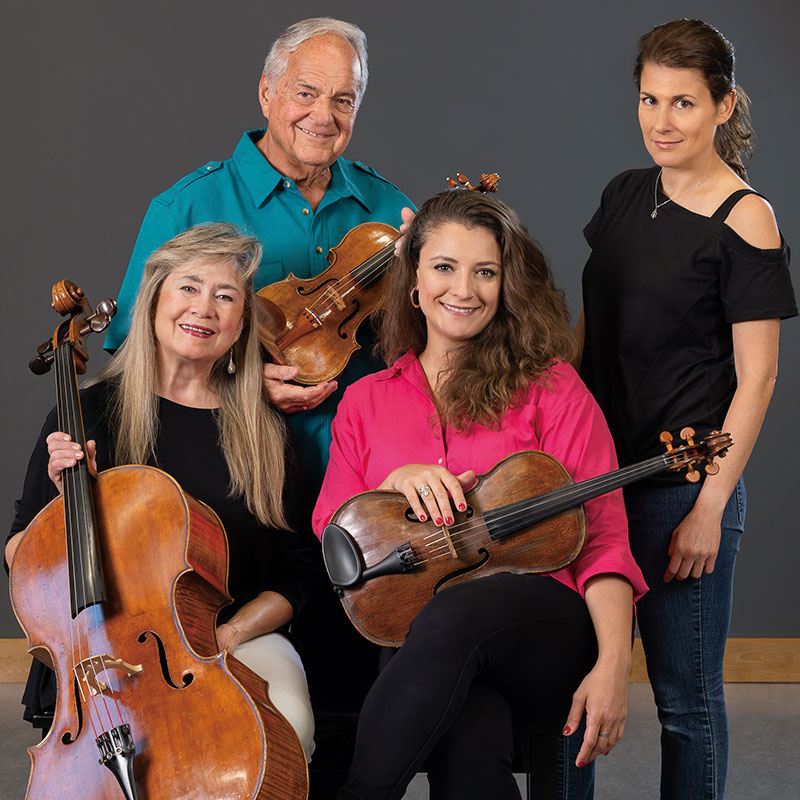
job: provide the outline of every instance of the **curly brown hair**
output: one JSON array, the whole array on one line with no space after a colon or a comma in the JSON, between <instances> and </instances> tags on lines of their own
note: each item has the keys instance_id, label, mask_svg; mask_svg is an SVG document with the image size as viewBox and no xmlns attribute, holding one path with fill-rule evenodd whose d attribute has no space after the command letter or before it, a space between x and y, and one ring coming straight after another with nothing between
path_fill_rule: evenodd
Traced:
<instances>
[{"instance_id":1,"label":"curly brown hair","mask_svg":"<svg viewBox=\"0 0 800 800\"><path fill-rule=\"evenodd\" d=\"M747 167L751 159L755 142L755 133L751 122L749 97L735 79L735 54L733 45L712 25L697 19L678 19L658 26L641 37L634 69L634 79L639 87L642 71L646 63L673 68L698 70L702 75L714 102L719 103L726 95L734 93L736 101L732 115L724 124L718 126L715 137L715 148L720 158L745 181L747 177Z\"/></svg>"},{"instance_id":2,"label":"curly brown hair","mask_svg":"<svg viewBox=\"0 0 800 800\"><path fill-rule=\"evenodd\" d=\"M513 210L498 199L472 191L447 191L432 197L421 206L404 237L399 255L387 273L387 310L379 322L378 349L388 365L408 349L419 354L425 349L427 338L426 320L422 312L410 303L410 294L415 285L420 250L435 229L447 223L456 223L470 229L483 228L493 235L500 248L502 264L501 294L497 313L483 331L458 349L440 380L436 399L443 423L461 430L473 421L495 428L505 411L524 400L531 381L546 382L549 369L556 358L569 359L576 350L563 293L556 286L544 255Z\"/></svg>"}]
</instances>

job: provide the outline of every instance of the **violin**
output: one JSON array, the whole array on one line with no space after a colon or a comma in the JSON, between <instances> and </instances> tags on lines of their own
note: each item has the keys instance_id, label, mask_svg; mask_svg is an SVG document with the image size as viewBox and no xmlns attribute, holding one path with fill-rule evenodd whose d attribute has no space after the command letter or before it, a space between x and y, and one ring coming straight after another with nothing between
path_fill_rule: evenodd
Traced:
<instances>
[{"instance_id":1,"label":"violin","mask_svg":"<svg viewBox=\"0 0 800 800\"><path fill-rule=\"evenodd\" d=\"M680 434L686 444L674 448L670 432L660 434L667 452L642 462L576 483L558 459L539 451L522 451L508 456L478 478L474 487L465 494L467 509L454 512L454 524L445 526L418 519L401 493L377 489L356 495L340 506L322 532L322 549L327 572L353 625L365 638L384 646L400 647L413 620L435 593L448 586L501 572L520 573L552 572L568 565L579 555L586 537L586 517L581 503L661 471L687 469L686 479L696 483L701 477L696 465L702 463L706 474L715 474L719 469L713 458L724 456L733 443L729 434L715 431L696 444L692 428L684 428Z\"/></svg>"},{"instance_id":2,"label":"violin","mask_svg":"<svg viewBox=\"0 0 800 800\"><path fill-rule=\"evenodd\" d=\"M41 743L28 749L32 763L26 798L80 797L89 800L191 800L221 798L233 800L296 800L307 797L307 767L298 736L269 700L266 682L216 645L217 612L232 600L227 592L227 539L217 515L207 506L184 493L172 477L150 466L121 466L91 476L86 458L63 472L63 494L45 507L24 531L10 568L11 598L14 612L29 641L29 652L56 672L58 691L52 726ZM55 365L59 427L86 451L76 374L86 372L85 335L105 328L116 309L113 300L103 300L93 312L82 290L68 280L53 286L53 308L70 319L58 326L52 339L40 347L30 366L39 375Z\"/></svg>"},{"instance_id":3,"label":"violin","mask_svg":"<svg viewBox=\"0 0 800 800\"><path fill-rule=\"evenodd\" d=\"M346 234L338 245L330 250L327 257L330 266L314 278L298 279L291 273L283 280L257 291L257 315L260 343L273 363L299 367L299 372L294 381L301 384L310 385L334 379L344 370L352 355L360 348L355 335L362 321L384 305L381 281L394 254L394 244L401 233L391 225L369 221L355 227ZM482 174L480 183L474 187L463 174L457 173L456 179L447 178L448 187L489 193L497 191L498 173Z\"/></svg>"}]
</instances>

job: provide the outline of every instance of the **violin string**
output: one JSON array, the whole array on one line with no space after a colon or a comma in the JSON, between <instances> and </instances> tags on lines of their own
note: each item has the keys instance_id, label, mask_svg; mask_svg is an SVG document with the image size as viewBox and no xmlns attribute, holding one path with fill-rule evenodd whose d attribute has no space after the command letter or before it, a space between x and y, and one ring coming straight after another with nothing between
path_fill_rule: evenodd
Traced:
<instances>
[{"instance_id":1,"label":"violin string","mask_svg":"<svg viewBox=\"0 0 800 800\"><path fill-rule=\"evenodd\" d=\"M447 527L447 534L440 528L435 532L419 539L409 542L411 548L432 551L432 546L446 551L440 555L436 555L426 561L441 557L446 557L450 554L447 543L448 533L453 545L463 546L484 535L486 531L486 524L482 515L475 520L470 520ZM584 494L588 484L593 484L593 488L599 489L598 494L604 494L616 487L622 474L638 479L651 472L656 463L667 464L669 454L664 454L631 467L609 473L566 487L558 499L577 498ZM517 508L493 518L492 523L504 522L509 523L553 501L553 497L547 498L546 494L532 498L530 503L521 508Z\"/></svg>"},{"instance_id":2,"label":"violin string","mask_svg":"<svg viewBox=\"0 0 800 800\"><path fill-rule=\"evenodd\" d=\"M393 240L352 270L336 284L339 291L340 297L344 297L358 285L362 285L375 275L385 268L393 254L394 248ZM324 295L309 307L314 308L324 300ZM336 301L332 301L333 302L319 313L326 313ZM324 294L328 294L327 290Z\"/></svg>"},{"instance_id":3,"label":"violin string","mask_svg":"<svg viewBox=\"0 0 800 800\"><path fill-rule=\"evenodd\" d=\"M372 277L384 270L393 255L394 247L394 240L352 270L346 276L337 283L336 288L341 299L345 298L352 290L369 282ZM326 314L336 305L336 300L330 295L329 286L319 298L308 307L310 311L315 312L315 316L320 317ZM317 307L327 300L328 304L322 308Z\"/></svg>"}]
</instances>

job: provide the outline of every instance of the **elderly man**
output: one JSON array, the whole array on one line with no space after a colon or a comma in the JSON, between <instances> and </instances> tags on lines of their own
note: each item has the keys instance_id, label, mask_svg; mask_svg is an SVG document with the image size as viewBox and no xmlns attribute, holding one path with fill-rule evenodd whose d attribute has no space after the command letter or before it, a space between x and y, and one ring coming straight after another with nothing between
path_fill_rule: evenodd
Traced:
<instances>
[{"instance_id":1,"label":"elderly man","mask_svg":"<svg viewBox=\"0 0 800 800\"><path fill-rule=\"evenodd\" d=\"M212 221L230 221L262 239L265 256L256 279L256 289L280 280L292 272L299 277L313 277L327 266L326 254L353 226L370 220L399 226L402 207L412 205L406 196L368 166L341 158L350 140L368 78L366 36L357 26L334 19L317 17L292 24L272 45L258 86L259 100L268 128L244 133L231 158L209 162L152 200L140 231L118 299L120 309L109 331L104 347L110 350L118 348L127 334L132 306L147 256L165 241L194 224ZM321 484L330 444L330 424L339 397L336 381L305 388L286 383L296 374L294 368L265 365L265 377L272 400L285 412L294 412L292 423L312 490ZM339 381L342 388L371 370L366 358L353 358Z\"/></svg>"}]
</instances>

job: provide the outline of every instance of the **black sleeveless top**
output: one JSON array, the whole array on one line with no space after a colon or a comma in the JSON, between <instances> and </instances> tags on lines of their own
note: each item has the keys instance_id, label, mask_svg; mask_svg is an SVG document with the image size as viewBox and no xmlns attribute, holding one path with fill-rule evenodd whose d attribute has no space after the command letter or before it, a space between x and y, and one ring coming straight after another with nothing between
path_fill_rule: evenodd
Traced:
<instances>
[{"instance_id":1,"label":"black sleeveless top","mask_svg":"<svg viewBox=\"0 0 800 800\"><path fill-rule=\"evenodd\" d=\"M657 437L662 430L678 431L689 424L701 435L721 426L736 387L731 323L798 315L788 267L789 250L782 238L779 249L759 249L747 243L724 222L736 202L753 190L734 191L709 219L670 202L660 207L656 219L651 217L659 168L624 172L612 180L604 191L599 208L583 232L592 250L582 276L586 332L581 374L606 415L623 466L663 452ZM671 483L683 482L680 474L664 473L658 480ZM658 203L668 199L661 193Z\"/></svg>"}]
</instances>

